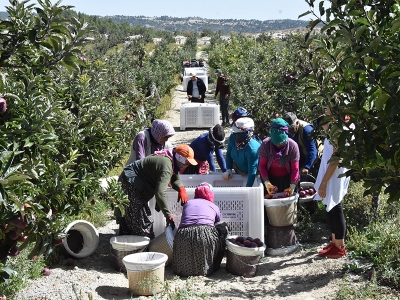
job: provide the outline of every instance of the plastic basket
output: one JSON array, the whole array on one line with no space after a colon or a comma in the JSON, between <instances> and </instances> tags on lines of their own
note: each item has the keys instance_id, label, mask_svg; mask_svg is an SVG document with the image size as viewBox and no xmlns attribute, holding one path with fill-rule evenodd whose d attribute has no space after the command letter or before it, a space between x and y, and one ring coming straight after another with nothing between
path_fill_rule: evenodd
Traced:
<instances>
[{"instance_id":1,"label":"plastic basket","mask_svg":"<svg viewBox=\"0 0 400 300\"><path fill-rule=\"evenodd\" d=\"M135 295L142 295L146 296L161 292L163 288L164 275L165 269L165 264L168 258L166 254L154 252L144 252L127 255L123 258L123 262L127 271L130 292Z\"/></svg>"},{"instance_id":2,"label":"plastic basket","mask_svg":"<svg viewBox=\"0 0 400 300\"><path fill-rule=\"evenodd\" d=\"M297 209L298 193L290 197L285 198L269 199L264 199L264 204L270 224L276 227L280 227L292 225L297 222Z\"/></svg>"},{"instance_id":3,"label":"plastic basket","mask_svg":"<svg viewBox=\"0 0 400 300\"><path fill-rule=\"evenodd\" d=\"M165 254L168 258L165 265L169 265L172 261L173 257L173 248L174 232L170 226L168 226L165 231L165 232L158 236L154 239L150 241L149 246L149 248L148 248L150 252L157 252Z\"/></svg>"},{"instance_id":4,"label":"plastic basket","mask_svg":"<svg viewBox=\"0 0 400 300\"><path fill-rule=\"evenodd\" d=\"M78 258L83 258L88 256L92 254L96 249L99 243L99 234L97 230L91 223L84 220L76 220L68 225L65 231L66 235L71 229L80 233L83 239L82 245L79 249L79 251L73 251L68 243L70 242L68 238L63 239L63 244L67 252L72 256Z\"/></svg>"},{"instance_id":5,"label":"plastic basket","mask_svg":"<svg viewBox=\"0 0 400 300\"><path fill-rule=\"evenodd\" d=\"M185 102L181 104L180 111L180 130L184 130L187 128L209 128L219 123L220 113L220 107L218 104L208 103L190 103Z\"/></svg>"},{"instance_id":6,"label":"plastic basket","mask_svg":"<svg viewBox=\"0 0 400 300\"><path fill-rule=\"evenodd\" d=\"M315 195L304 197L299 197L298 201L300 202L298 203L304 203L308 202L313 201L314 198L316 194L313 194ZM300 182L300 187L314 187L314 182Z\"/></svg>"},{"instance_id":7,"label":"plastic basket","mask_svg":"<svg viewBox=\"0 0 400 300\"><path fill-rule=\"evenodd\" d=\"M150 239L148 237L131 235L124 235L120 236L115 236L110 239L110 243L112 248L112 252L114 269L120 272L125 272L126 269L122 261L125 256L136 253L145 251L149 244Z\"/></svg>"},{"instance_id":8,"label":"plastic basket","mask_svg":"<svg viewBox=\"0 0 400 300\"><path fill-rule=\"evenodd\" d=\"M225 181L221 173L204 175L197 175L181 174L180 178L188 193L189 199L194 198L194 192L199 183L206 181L214 187L215 203L220 209L221 213L221 221L226 222L230 229L231 235L258 237L264 242L264 188L258 176L256 178L252 187L245 187L248 178L235 173L230 181ZM181 203L177 203L177 192L172 189L167 189L167 196L168 205L176 225L180 224L182 209ZM154 208L156 203L154 196L149 203L154 221L153 228L156 237L165 231L165 218L162 213L156 212Z\"/></svg>"}]
</instances>

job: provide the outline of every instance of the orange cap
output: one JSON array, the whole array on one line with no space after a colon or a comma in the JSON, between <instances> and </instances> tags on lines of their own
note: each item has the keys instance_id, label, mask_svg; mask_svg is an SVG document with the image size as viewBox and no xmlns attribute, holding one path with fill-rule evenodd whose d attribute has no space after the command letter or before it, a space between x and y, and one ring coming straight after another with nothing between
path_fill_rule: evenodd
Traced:
<instances>
[{"instance_id":1,"label":"orange cap","mask_svg":"<svg viewBox=\"0 0 400 300\"><path fill-rule=\"evenodd\" d=\"M175 152L184 157L188 160L191 165L196 165L198 164L196 160L194 158L194 153L193 149L189 146L185 144L180 144L175 148Z\"/></svg>"}]
</instances>

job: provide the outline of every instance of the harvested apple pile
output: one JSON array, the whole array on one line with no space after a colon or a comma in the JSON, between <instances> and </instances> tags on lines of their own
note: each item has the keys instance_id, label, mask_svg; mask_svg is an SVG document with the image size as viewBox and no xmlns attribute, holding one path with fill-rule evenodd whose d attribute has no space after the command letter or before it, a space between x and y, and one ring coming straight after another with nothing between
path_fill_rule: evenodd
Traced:
<instances>
[{"instance_id":1,"label":"harvested apple pile","mask_svg":"<svg viewBox=\"0 0 400 300\"><path fill-rule=\"evenodd\" d=\"M258 238L246 237L248 238L242 237L238 237L235 239L236 238L232 238L228 239L228 241L234 244L242 247L253 248L261 247L264 245L262 241Z\"/></svg>"},{"instance_id":2,"label":"harvested apple pile","mask_svg":"<svg viewBox=\"0 0 400 300\"><path fill-rule=\"evenodd\" d=\"M310 187L300 187L300 189L299 194L300 198L305 198L310 197L315 195L316 191L313 187L309 186Z\"/></svg>"}]
</instances>

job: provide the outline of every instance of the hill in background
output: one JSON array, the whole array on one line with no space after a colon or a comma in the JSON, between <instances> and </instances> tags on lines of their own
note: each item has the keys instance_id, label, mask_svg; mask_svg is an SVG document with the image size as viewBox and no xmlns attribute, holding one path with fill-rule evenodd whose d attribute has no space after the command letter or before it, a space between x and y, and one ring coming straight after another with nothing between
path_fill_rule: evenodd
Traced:
<instances>
[{"instance_id":1,"label":"hill in background","mask_svg":"<svg viewBox=\"0 0 400 300\"><path fill-rule=\"evenodd\" d=\"M193 31L202 32L205 30L210 30L214 32L220 32L223 34L229 34L230 32L245 33L261 33L269 31L279 31L298 28L304 28L308 25L308 21L300 20L292 20L288 19L278 20L270 20L262 21L258 20L218 19L208 19L197 17L180 18L164 16L160 17L130 16L114 15L116 16L97 16L102 19L110 19L116 23L127 23L134 27L135 26L142 26L151 28L155 30L164 30L174 32L178 32ZM0 12L0 19L8 19L8 12Z\"/></svg>"}]
</instances>

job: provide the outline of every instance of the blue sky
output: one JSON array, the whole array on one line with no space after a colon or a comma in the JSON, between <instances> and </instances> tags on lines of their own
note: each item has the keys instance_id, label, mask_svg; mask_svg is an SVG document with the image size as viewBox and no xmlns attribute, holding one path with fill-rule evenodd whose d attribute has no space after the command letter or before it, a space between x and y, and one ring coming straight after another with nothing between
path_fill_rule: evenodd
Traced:
<instances>
[{"instance_id":1,"label":"blue sky","mask_svg":"<svg viewBox=\"0 0 400 300\"><path fill-rule=\"evenodd\" d=\"M290 19L297 20L298 16L309 9L308 4L303 0L205 0L195 1L169 0L170 1L155 0L63 0L60 5L71 5L75 6L74 10L87 14L104 16L108 15L145 16L152 17L156 16L187 17L199 17L211 19L252 19L261 20L284 19ZM9 5L9 0L0 0L0 11L6 11L5 6ZM38 3L34 0L32 0L28 3ZM303 20L310 19L307 15ZM57 1L51 0L52 4Z\"/></svg>"}]
</instances>

